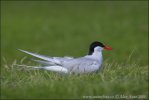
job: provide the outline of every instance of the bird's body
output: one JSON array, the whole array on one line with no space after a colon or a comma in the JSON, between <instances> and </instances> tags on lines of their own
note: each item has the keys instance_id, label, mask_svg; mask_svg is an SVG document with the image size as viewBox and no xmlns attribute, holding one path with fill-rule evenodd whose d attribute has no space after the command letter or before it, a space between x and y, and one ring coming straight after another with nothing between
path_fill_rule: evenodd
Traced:
<instances>
[{"instance_id":1,"label":"bird's body","mask_svg":"<svg viewBox=\"0 0 149 100\"><path fill-rule=\"evenodd\" d=\"M41 55L29 52L24 50L19 50L25 53L29 54L35 57L42 59L43 60L34 60L34 61L39 63L43 65L44 66L38 67L34 67L32 68L39 69L43 69L51 71L53 71L61 73L91 73L97 71L101 67L102 63L102 53L103 47L96 45L98 46L94 45L96 46L93 46L93 51L89 50L89 55L87 55L83 57L76 58L70 57L48 57ZM91 45L96 44L95 42L93 43L91 43L93 44ZM90 44L90 49L92 49L91 46ZM110 50L111 50L111 48L107 48ZM97 43L98 44L98 41Z\"/></svg>"}]
</instances>

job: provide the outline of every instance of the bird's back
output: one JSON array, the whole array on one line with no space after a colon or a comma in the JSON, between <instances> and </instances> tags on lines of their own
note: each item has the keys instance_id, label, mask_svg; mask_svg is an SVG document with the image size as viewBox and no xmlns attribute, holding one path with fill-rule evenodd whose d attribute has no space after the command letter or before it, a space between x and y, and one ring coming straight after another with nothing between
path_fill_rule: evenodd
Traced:
<instances>
[{"instance_id":1,"label":"bird's back","mask_svg":"<svg viewBox=\"0 0 149 100\"><path fill-rule=\"evenodd\" d=\"M85 73L90 72L92 72L98 70L101 65L97 60L91 58L85 57L80 57L82 58L78 58L67 61L62 63L62 66L66 68L71 72L76 72L74 73L78 72L76 73L82 73L87 72Z\"/></svg>"}]
</instances>

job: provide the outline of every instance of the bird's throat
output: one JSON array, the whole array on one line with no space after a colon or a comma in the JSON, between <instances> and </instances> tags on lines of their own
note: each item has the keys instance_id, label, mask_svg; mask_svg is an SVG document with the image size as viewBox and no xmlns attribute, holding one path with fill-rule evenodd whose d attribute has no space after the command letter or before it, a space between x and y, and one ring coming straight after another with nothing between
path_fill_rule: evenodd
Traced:
<instances>
[{"instance_id":1,"label":"bird's throat","mask_svg":"<svg viewBox=\"0 0 149 100\"><path fill-rule=\"evenodd\" d=\"M101 60L102 58L102 52L94 52L92 55L92 57L98 60Z\"/></svg>"}]
</instances>

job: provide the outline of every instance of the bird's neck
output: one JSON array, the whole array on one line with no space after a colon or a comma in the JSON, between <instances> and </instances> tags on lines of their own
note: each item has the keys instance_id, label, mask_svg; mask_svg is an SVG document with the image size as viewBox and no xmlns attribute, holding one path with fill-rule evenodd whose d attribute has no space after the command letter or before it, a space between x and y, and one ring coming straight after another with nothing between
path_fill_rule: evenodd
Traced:
<instances>
[{"instance_id":1,"label":"bird's neck","mask_svg":"<svg viewBox=\"0 0 149 100\"><path fill-rule=\"evenodd\" d=\"M103 59L102 58L102 51L97 51L93 52L91 56L96 59L99 60Z\"/></svg>"}]
</instances>

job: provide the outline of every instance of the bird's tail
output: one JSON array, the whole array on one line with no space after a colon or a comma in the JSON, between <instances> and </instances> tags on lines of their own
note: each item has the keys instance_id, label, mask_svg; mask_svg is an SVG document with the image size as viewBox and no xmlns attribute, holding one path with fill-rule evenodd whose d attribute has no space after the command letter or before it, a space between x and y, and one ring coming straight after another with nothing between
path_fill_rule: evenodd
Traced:
<instances>
[{"instance_id":1,"label":"bird's tail","mask_svg":"<svg viewBox=\"0 0 149 100\"><path fill-rule=\"evenodd\" d=\"M68 69L60 66L45 66L37 67L39 66L34 66L20 65L16 64L16 66L25 67L35 69L42 69L50 71L52 71L60 73L68 73Z\"/></svg>"},{"instance_id":2,"label":"bird's tail","mask_svg":"<svg viewBox=\"0 0 149 100\"><path fill-rule=\"evenodd\" d=\"M60 65L53 62L40 60L31 59L31 60L41 64L44 65L49 66L51 66Z\"/></svg>"},{"instance_id":3,"label":"bird's tail","mask_svg":"<svg viewBox=\"0 0 149 100\"><path fill-rule=\"evenodd\" d=\"M45 69L45 70L57 72L62 73L68 73L68 69L65 68L60 66L46 66L42 67L34 67L32 68L39 69Z\"/></svg>"},{"instance_id":4,"label":"bird's tail","mask_svg":"<svg viewBox=\"0 0 149 100\"><path fill-rule=\"evenodd\" d=\"M24 50L18 49L19 50L23 52L33 56L39 58L48 62L54 63L60 65L61 65L61 62L60 61L56 59L51 59L53 58L42 55L30 52Z\"/></svg>"}]
</instances>

